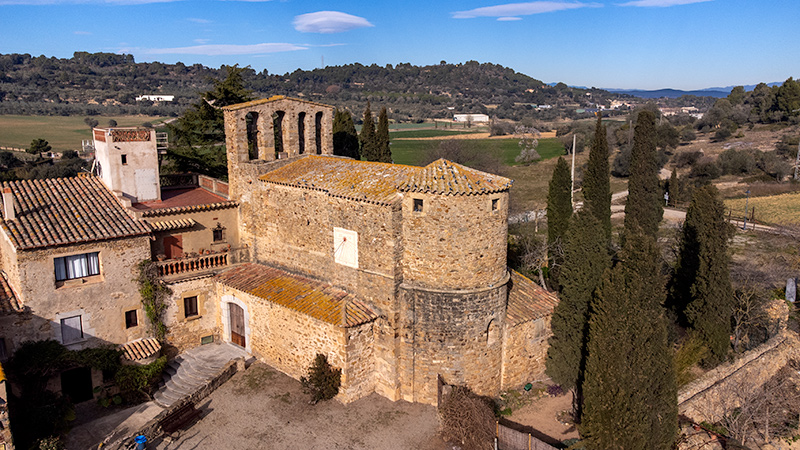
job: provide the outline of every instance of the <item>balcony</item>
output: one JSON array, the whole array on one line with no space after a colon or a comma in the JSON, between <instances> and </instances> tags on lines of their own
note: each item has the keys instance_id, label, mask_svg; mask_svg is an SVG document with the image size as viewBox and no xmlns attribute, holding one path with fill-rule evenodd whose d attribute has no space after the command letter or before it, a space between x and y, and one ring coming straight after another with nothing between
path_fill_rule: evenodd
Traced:
<instances>
[{"instance_id":1,"label":"balcony","mask_svg":"<svg viewBox=\"0 0 800 450\"><path fill-rule=\"evenodd\" d=\"M156 262L159 276L165 278L182 278L187 275L191 276L215 273L235 264L249 262L249 253L248 248L244 247L221 252L196 256L191 256L163 261Z\"/></svg>"}]
</instances>

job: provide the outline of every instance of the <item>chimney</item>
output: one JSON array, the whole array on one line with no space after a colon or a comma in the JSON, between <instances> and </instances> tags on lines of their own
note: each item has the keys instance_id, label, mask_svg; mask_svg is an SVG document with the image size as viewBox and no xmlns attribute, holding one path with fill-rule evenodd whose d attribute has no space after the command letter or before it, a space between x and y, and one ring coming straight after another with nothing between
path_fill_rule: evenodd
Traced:
<instances>
[{"instance_id":1,"label":"chimney","mask_svg":"<svg viewBox=\"0 0 800 450\"><path fill-rule=\"evenodd\" d=\"M4 216L5 220L15 220L14 199L11 188L7 187L3 189L2 198Z\"/></svg>"}]
</instances>

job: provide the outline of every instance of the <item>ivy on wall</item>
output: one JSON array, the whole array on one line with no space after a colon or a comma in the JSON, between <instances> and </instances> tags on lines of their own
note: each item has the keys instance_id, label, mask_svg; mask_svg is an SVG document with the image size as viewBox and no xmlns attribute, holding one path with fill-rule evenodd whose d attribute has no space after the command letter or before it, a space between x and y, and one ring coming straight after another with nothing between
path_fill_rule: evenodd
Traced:
<instances>
[{"instance_id":1,"label":"ivy on wall","mask_svg":"<svg viewBox=\"0 0 800 450\"><path fill-rule=\"evenodd\" d=\"M166 299L173 293L160 278L158 274L157 266L151 260L144 260L138 264L138 274L136 279L142 299L142 303L147 317L153 328L155 336L160 342L164 341L167 330L163 320L163 315L167 308Z\"/></svg>"}]
</instances>

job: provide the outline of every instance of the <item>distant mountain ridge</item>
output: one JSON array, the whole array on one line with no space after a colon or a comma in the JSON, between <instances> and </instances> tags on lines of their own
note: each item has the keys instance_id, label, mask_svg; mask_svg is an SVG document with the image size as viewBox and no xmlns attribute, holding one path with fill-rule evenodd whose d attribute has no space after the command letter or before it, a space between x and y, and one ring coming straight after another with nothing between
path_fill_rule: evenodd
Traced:
<instances>
[{"instance_id":1,"label":"distant mountain ridge","mask_svg":"<svg viewBox=\"0 0 800 450\"><path fill-rule=\"evenodd\" d=\"M722 98L727 97L735 86L728 86L724 87L713 87L696 90L681 90L668 88L655 90L621 89L603 89L609 92L630 95L642 98L678 98L685 95L702 96L718 98ZM758 85L742 85L746 91L751 91ZM770 87L775 86L780 86L782 82L765 83Z\"/></svg>"}]
</instances>

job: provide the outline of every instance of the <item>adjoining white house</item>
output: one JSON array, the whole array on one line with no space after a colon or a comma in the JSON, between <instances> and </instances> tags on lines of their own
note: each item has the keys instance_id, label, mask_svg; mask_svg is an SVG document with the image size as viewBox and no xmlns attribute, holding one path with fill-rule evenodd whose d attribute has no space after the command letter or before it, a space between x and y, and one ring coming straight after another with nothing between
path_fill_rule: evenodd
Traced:
<instances>
[{"instance_id":1,"label":"adjoining white house","mask_svg":"<svg viewBox=\"0 0 800 450\"><path fill-rule=\"evenodd\" d=\"M170 102L174 101L174 95L162 95L141 95L136 97L136 101L148 100L155 102Z\"/></svg>"},{"instance_id":2,"label":"adjoining white house","mask_svg":"<svg viewBox=\"0 0 800 450\"><path fill-rule=\"evenodd\" d=\"M489 123L489 116L485 114L454 114L453 119L454 122L470 122L474 123L483 122Z\"/></svg>"}]
</instances>

